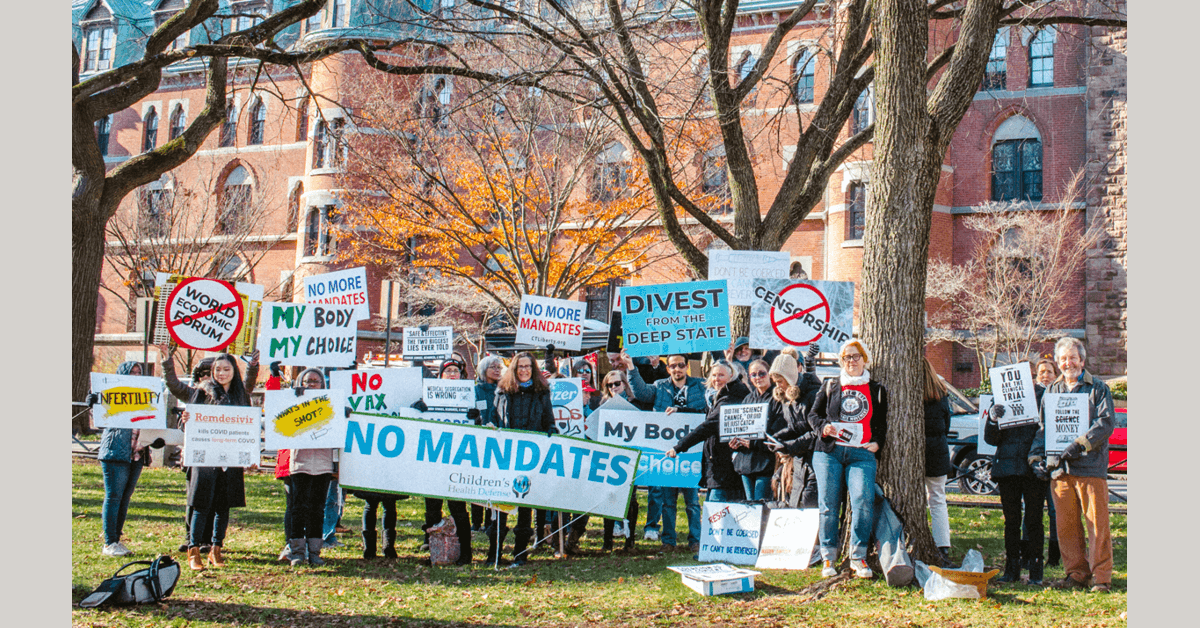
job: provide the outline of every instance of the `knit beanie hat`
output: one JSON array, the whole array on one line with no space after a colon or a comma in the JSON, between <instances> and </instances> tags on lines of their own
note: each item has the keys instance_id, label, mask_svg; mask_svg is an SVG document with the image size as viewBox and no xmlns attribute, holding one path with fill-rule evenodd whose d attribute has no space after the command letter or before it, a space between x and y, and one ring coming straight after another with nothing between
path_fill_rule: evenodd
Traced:
<instances>
[{"instance_id":1,"label":"knit beanie hat","mask_svg":"<svg viewBox=\"0 0 1200 628\"><path fill-rule=\"evenodd\" d=\"M787 381L790 386L795 386L798 378L798 364L795 358L789 355L781 354L774 359L769 371L769 375L780 375Z\"/></svg>"}]
</instances>

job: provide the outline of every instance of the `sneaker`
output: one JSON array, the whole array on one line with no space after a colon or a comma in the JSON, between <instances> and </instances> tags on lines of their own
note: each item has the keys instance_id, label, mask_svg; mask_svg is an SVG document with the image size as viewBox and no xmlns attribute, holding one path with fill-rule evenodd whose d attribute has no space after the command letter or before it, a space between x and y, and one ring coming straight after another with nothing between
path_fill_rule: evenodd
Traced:
<instances>
[{"instance_id":1,"label":"sneaker","mask_svg":"<svg viewBox=\"0 0 1200 628\"><path fill-rule=\"evenodd\" d=\"M851 560L850 566L854 571L855 577L865 579L873 578L873 572L867 565L864 559Z\"/></svg>"},{"instance_id":2,"label":"sneaker","mask_svg":"<svg viewBox=\"0 0 1200 628\"><path fill-rule=\"evenodd\" d=\"M627 536L624 524L619 521L613 523L613 538L624 538Z\"/></svg>"},{"instance_id":3,"label":"sneaker","mask_svg":"<svg viewBox=\"0 0 1200 628\"><path fill-rule=\"evenodd\" d=\"M426 551L430 549L430 547L429 543L424 543L420 546L419 551Z\"/></svg>"},{"instance_id":4,"label":"sneaker","mask_svg":"<svg viewBox=\"0 0 1200 628\"><path fill-rule=\"evenodd\" d=\"M115 550L115 556L125 556L134 553L130 550L119 541L113 545L115 545L114 552Z\"/></svg>"},{"instance_id":5,"label":"sneaker","mask_svg":"<svg viewBox=\"0 0 1200 628\"><path fill-rule=\"evenodd\" d=\"M335 548L344 546L344 543L340 542L335 536L330 540L324 541L322 548L325 549Z\"/></svg>"},{"instance_id":6,"label":"sneaker","mask_svg":"<svg viewBox=\"0 0 1200 628\"><path fill-rule=\"evenodd\" d=\"M116 549L117 543L105 545L102 549L102 555L109 556L119 556Z\"/></svg>"},{"instance_id":7,"label":"sneaker","mask_svg":"<svg viewBox=\"0 0 1200 628\"><path fill-rule=\"evenodd\" d=\"M833 561L829 560L823 560L823 568L821 574L823 578L827 578L835 576L838 574L838 570L834 565Z\"/></svg>"},{"instance_id":8,"label":"sneaker","mask_svg":"<svg viewBox=\"0 0 1200 628\"><path fill-rule=\"evenodd\" d=\"M649 529L644 531L644 539L647 541L656 541L660 539L659 531L653 529Z\"/></svg>"},{"instance_id":9,"label":"sneaker","mask_svg":"<svg viewBox=\"0 0 1200 628\"><path fill-rule=\"evenodd\" d=\"M1091 587L1090 591L1093 593L1111 593L1111 588L1110 584L1106 583L1098 583Z\"/></svg>"},{"instance_id":10,"label":"sneaker","mask_svg":"<svg viewBox=\"0 0 1200 628\"><path fill-rule=\"evenodd\" d=\"M1085 582L1081 582L1068 576L1054 582L1051 586L1056 589L1084 589L1088 587Z\"/></svg>"}]
</instances>

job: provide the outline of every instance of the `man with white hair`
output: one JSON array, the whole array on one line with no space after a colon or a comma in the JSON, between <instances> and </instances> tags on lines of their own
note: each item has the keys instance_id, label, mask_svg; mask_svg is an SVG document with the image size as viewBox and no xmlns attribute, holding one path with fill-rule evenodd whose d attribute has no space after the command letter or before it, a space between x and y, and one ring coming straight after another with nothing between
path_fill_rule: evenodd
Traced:
<instances>
[{"instance_id":1,"label":"man with white hair","mask_svg":"<svg viewBox=\"0 0 1200 628\"><path fill-rule=\"evenodd\" d=\"M1060 588L1086 588L1090 579L1092 592L1110 592L1113 558L1109 524L1107 475L1108 467L1108 441L1116 424L1111 392L1105 383L1085 370L1086 348L1077 338L1065 337L1057 341L1054 354L1062 374L1047 388L1046 393L1073 393L1087 395L1089 411L1087 431L1056 456L1045 457L1045 409L1043 396L1041 424L1030 450L1028 461L1038 475L1051 478L1052 497L1057 513L1057 531L1066 577L1054 585ZM1087 548L1081 516L1086 522Z\"/></svg>"}]
</instances>

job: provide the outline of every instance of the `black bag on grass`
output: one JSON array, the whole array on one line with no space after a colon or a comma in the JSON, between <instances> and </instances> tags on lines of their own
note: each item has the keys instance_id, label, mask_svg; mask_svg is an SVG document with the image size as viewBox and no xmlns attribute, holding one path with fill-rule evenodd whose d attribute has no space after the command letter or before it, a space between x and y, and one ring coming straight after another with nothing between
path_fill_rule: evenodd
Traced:
<instances>
[{"instance_id":1,"label":"black bag on grass","mask_svg":"<svg viewBox=\"0 0 1200 628\"><path fill-rule=\"evenodd\" d=\"M134 604L158 602L172 593L181 572L180 565L169 556L163 555L152 561L134 561L124 565L79 603L79 607L92 608L107 604ZM134 565L147 565L147 567L131 574L121 575L122 570Z\"/></svg>"}]
</instances>

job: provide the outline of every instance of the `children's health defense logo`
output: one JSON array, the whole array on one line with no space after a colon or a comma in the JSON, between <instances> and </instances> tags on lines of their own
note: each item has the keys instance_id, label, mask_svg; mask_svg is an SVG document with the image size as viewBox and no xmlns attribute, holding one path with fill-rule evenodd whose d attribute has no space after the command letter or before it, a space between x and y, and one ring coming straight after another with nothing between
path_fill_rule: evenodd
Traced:
<instances>
[{"instance_id":1,"label":"children's health defense logo","mask_svg":"<svg viewBox=\"0 0 1200 628\"><path fill-rule=\"evenodd\" d=\"M531 486L531 482L528 476L524 475L519 475L513 479L512 486L512 490L517 498L524 498L529 493Z\"/></svg>"}]
</instances>

